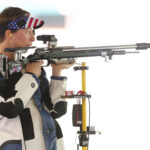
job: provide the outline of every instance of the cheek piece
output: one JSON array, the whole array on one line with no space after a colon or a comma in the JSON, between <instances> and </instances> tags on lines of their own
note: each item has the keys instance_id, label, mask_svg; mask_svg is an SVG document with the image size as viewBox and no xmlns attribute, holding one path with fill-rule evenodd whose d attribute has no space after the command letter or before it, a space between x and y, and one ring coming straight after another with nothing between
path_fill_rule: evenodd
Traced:
<instances>
[{"instance_id":1,"label":"cheek piece","mask_svg":"<svg viewBox=\"0 0 150 150\"><path fill-rule=\"evenodd\" d=\"M8 22L7 28L11 30L23 29L27 28L31 28L36 29L41 27L42 25L43 27L44 22L43 20L36 18L34 18L29 15L25 15L25 16L17 18L14 20L12 20L9 24Z\"/></svg>"}]
</instances>

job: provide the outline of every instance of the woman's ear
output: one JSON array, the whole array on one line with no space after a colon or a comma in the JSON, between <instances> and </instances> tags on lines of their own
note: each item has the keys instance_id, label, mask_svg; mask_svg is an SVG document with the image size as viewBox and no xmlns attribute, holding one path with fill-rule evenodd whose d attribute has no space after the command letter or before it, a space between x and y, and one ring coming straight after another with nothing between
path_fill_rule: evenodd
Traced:
<instances>
[{"instance_id":1,"label":"woman's ear","mask_svg":"<svg viewBox=\"0 0 150 150\"><path fill-rule=\"evenodd\" d=\"M13 35L11 30L7 29L5 32L5 38L7 39L8 38L12 38Z\"/></svg>"}]
</instances>

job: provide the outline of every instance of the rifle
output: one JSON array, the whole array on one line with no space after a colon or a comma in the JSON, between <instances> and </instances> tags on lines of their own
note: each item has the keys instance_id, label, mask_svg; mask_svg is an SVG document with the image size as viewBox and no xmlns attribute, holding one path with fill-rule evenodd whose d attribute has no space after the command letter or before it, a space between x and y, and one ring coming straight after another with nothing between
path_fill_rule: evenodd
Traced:
<instances>
[{"instance_id":1,"label":"rifle","mask_svg":"<svg viewBox=\"0 0 150 150\"><path fill-rule=\"evenodd\" d=\"M132 45L125 45L107 46L87 47L81 47L67 46L57 47L57 40L54 35L39 35L38 37L37 35L37 40L41 41L45 44L47 44L47 47L38 48L34 47L27 47L7 48L6 47L5 52L14 52L15 56L14 60L8 60L7 57L2 54L0 56L0 71L3 76L7 79L8 78L8 74L11 74L15 72L19 72L21 68L27 64L28 62L32 62L40 60L47 60L47 66L52 63L71 63L75 62L75 58L84 57L93 57L100 56L105 58L105 62L107 59L111 60L113 55L123 55L133 53L139 53L139 50L144 50L150 48L150 43L139 43ZM36 49L34 53L25 58L22 57L22 54L27 52L27 50L32 48ZM135 49L138 51L126 51L126 49Z\"/></svg>"}]
</instances>

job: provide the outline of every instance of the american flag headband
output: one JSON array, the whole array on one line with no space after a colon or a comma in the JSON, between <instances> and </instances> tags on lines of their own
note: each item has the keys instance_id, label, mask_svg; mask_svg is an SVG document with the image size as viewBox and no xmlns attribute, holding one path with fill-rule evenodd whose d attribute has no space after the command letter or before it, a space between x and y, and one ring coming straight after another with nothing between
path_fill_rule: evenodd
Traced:
<instances>
[{"instance_id":1,"label":"american flag headband","mask_svg":"<svg viewBox=\"0 0 150 150\"><path fill-rule=\"evenodd\" d=\"M31 17L29 15L25 15L25 16L17 18L9 23L8 22L7 28L13 30L19 29L32 28L36 29L41 27L44 23L44 21L43 20Z\"/></svg>"}]
</instances>

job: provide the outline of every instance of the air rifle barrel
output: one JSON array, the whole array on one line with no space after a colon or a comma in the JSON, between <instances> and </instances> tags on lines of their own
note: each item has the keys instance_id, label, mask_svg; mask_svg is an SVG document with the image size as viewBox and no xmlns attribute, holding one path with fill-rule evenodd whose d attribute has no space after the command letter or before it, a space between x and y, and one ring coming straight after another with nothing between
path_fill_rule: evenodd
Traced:
<instances>
[{"instance_id":1,"label":"air rifle barrel","mask_svg":"<svg viewBox=\"0 0 150 150\"><path fill-rule=\"evenodd\" d=\"M70 48L67 48L67 50L64 46L64 48L62 47L64 51L69 51L76 50L76 51L80 50L78 51L83 50L92 50L90 49L95 50L106 50L110 49L110 50L125 49L129 49L144 50L150 48L150 43L136 43L138 44L128 45L119 45L107 46L103 46L89 47L82 47L74 48L76 47L72 48L74 47Z\"/></svg>"}]
</instances>

